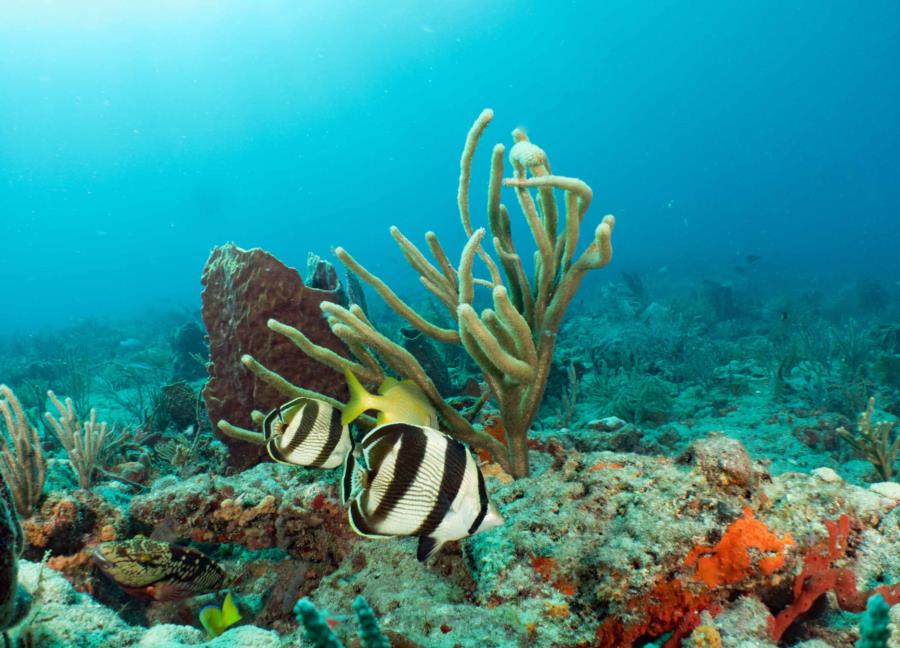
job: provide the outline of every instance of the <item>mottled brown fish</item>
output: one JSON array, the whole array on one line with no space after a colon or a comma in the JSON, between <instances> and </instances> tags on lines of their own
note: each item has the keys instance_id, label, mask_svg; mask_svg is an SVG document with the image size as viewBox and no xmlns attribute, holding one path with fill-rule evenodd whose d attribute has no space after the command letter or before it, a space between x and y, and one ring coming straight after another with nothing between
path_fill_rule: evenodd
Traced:
<instances>
[{"instance_id":1,"label":"mottled brown fish","mask_svg":"<svg viewBox=\"0 0 900 648\"><path fill-rule=\"evenodd\" d=\"M171 601L214 591L226 587L226 574L222 567L200 551L142 537L137 537L129 540L102 543L93 552L92 559L100 570L130 595L148 597L158 601Z\"/></svg>"}]
</instances>

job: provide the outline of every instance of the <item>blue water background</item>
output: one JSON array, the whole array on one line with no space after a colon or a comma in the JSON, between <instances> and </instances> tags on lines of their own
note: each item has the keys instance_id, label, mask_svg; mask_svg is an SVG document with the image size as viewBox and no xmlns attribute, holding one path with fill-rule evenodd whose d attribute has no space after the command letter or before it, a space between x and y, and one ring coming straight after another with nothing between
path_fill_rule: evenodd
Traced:
<instances>
[{"instance_id":1,"label":"blue water background","mask_svg":"<svg viewBox=\"0 0 900 648\"><path fill-rule=\"evenodd\" d=\"M591 277L592 286L617 277L619 270L773 284L824 289L863 277L900 281L900 74L900 4L893 2L322 2L212 2L0 2L0 332L39 330L87 317L127 316L149 308L199 304L199 273L212 246L227 241L266 248L301 268L310 249L323 254L340 244L402 287L415 285L386 229L394 223L415 240L432 228L455 254L464 241L454 207L459 153L470 122L487 105L497 113L476 160L473 214L482 223L489 146L522 125L548 151L556 173L580 175L595 189L590 228L607 211L619 217L614 266ZM733 272L748 253L762 257L749 279Z\"/></svg>"}]
</instances>

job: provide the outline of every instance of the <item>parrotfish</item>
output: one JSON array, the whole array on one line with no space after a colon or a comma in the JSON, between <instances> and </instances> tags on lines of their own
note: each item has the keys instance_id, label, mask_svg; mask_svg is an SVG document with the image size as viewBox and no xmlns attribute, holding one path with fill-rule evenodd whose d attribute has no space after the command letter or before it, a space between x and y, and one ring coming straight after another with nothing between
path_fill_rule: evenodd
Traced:
<instances>
[{"instance_id":1,"label":"parrotfish","mask_svg":"<svg viewBox=\"0 0 900 648\"><path fill-rule=\"evenodd\" d=\"M416 536L420 539L416 557L424 562L447 541L460 539L503 524L504 520L495 507L489 502L484 478L474 458L464 445L438 430L426 426L394 423L373 428L347 457L342 480L342 499L347 505L350 524L358 534L369 537Z\"/></svg>"},{"instance_id":2,"label":"parrotfish","mask_svg":"<svg viewBox=\"0 0 900 648\"><path fill-rule=\"evenodd\" d=\"M436 428L438 424L437 413L428 398L412 380L399 381L390 377L386 378L379 387L377 395L369 393L350 370L344 371L350 395L341 417L341 422L347 424L356 419L367 410L377 410L376 425L392 423L405 423Z\"/></svg>"},{"instance_id":3,"label":"parrotfish","mask_svg":"<svg viewBox=\"0 0 900 648\"><path fill-rule=\"evenodd\" d=\"M93 552L92 559L100 570L130 595L148 597L158 601L170 601L210 592L223 588L226 583L226 574L221 566L200 551L150 539L140 536L129 540L102 543Z\"/></svg>"},{"instance_id":4,"label":"parrotfish","mask_svg":"<svg viewBox=\"0 0 900 648\"><path fill-rule=\"evenodd\" d=\"M277 462L311 467L336 468L342 464L352 444L348 425L341 423L341 413L329 404L321 400L306 398L297 398L271 411L264 419L263 426L268 454Z\"/></svg>"}]
</instances>

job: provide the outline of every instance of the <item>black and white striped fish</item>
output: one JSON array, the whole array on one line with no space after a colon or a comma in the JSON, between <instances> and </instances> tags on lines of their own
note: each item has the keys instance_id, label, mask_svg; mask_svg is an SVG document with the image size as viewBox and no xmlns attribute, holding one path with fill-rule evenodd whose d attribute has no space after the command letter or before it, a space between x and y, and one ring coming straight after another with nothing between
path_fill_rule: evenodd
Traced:
<instances>
[{"instance_id":1,"label":"black and white striped fish","mask_svg":"<svg viewBox=\"0 0 900 648\"><path fill-rule=\"evenodd\" d=\"M268 454L277 462L311 467L334 468L341 465L352 446L349 426L341 424L341 412L326 402L308 398L297 398L271 411L264 419L263 426Z\"/></svg>"},{"instance_id":2,"label":"black and white striped fish","mask_svg":"<svg viewBox=\"0 0 900 648\"><path fill-rule=\"evenodd\" d=\"M351 526L358 534L371 537L400 536L417 536L419 540L417 557L422 562L433 554L447 541L460 539L503 524L504 520L488 499L484 478L474 458L464 445L439 431L428 427L401 423L391 423L374 428L346 458L342 483L342 497L345 504L349 502L349 518Z\"/></svg>"}]
</instances>

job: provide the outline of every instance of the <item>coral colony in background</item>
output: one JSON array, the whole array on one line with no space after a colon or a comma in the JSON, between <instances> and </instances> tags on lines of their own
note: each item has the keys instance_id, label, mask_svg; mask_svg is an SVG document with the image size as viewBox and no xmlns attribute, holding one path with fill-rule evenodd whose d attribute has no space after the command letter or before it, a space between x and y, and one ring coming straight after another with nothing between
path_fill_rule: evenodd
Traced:
<instances>
[{"instance_id":1,"label":"coral colony in background","mask_svg":"<svg viewBox=\"0 0 900 648\"><path fill-rule=\"evenodd\" d=\"M900 402L900 330L896 294L873 282L838 288L833 294L763 296L716 279L659 289L636 273L625 273L589 297L580 298L584 277L611 262L614 218L593 216L591 188L581 179L556 174L546 153L517 129L510 149L494 146L488 178L486 227L478 227L469 199L473 156L493 114L486 109L471 127L463 149L457 203L466 244L450 251L429 231L420 245L393 227L390 232L427 296L404 297L341 247L334 251L346 274L311 253L306 280L263 249L215 248L203 270L202 321L187 312L130 322L98 322L48 335L6 340L0 362L0 628L5 646L512 646L900 646L900 486L897 482ZM512 233L526 223L531 245ZM508 195L519 204L512 214L502 200Z\"/></svg>"}]
</instances>

